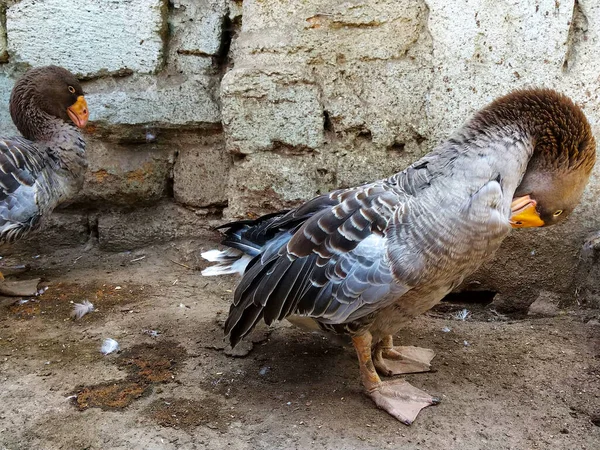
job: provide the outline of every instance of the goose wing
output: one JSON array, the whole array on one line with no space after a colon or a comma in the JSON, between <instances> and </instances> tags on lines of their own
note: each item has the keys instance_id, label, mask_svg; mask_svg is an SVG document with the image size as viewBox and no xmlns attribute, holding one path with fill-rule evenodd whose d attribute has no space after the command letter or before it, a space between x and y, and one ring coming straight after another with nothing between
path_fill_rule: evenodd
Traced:
<instances>
[{"instance_id":1,"label":"goose wing","mask_svg":"<svg viewBox=\"0 0 600 450\"><path fill-rule=\"evenodd\" d=\"M429 185L428 171L425 163L420 167L411 167L400 176L350 189L337 191L318 197L283 215L259 219L253 224L243 222L243 233L238 225L229 224L230 232L247 247L259 242L262 250L250 262L236 290L225 329L233 345L247 334L262 317L268 325L293 313L308 316L329 323L344 323L361 317L379 309L408 291L412 284L395 276L389 264L389 239L386 232L391 221L401 220L417 192ZM411 264L406 257L404 263Z\"/></svg>"},{"instance_id":2,"label":"goose wing","mask_svg":"<svg viewBox=\"0 0 600 450\"><path fill-rule=\"evenodd\" d=\"M37 183L45 165L45 161L36 147L29 141L23 138L17 137L9 139L0 139L0 242L12 242L19 238L22 234L36 227L39 223L40 215L36 201Z\"/></svg>"}]
</instances>

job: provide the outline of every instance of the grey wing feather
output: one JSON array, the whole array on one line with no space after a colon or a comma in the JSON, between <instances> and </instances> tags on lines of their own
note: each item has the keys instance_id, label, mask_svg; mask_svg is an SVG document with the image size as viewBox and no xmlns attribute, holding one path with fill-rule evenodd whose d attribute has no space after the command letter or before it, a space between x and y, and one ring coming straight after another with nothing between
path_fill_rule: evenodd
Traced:
<instances>
[{"instance_id":1,"label":"grey wing feather","mask_svg":"<svg viewBox=\"0 0 600 450\"><path fill-rule=\"evenodd\" d=\"M398 179L394 178L351 189L336 191L308 202L299 208L268 222L273 236L250 264L236 291L225 328L234 346L262 317L268 325L275 320L280 320L293 313L309 316L327 323L344 323L361 317L383 307L409 290L410 286L393 276L389 262L386 229L396 210L411 196L398 186ZM405 184L415 178L414 185L420 185L427 181L420 170L414 170ZM269 227L260 224L262 233Z\"/></svg>"},{"instance_id":2,"label":"grey wing feather","mask_svg":"<svg viewBox=\"0 0 600 450\"><path fill-rule=\"evenodd\" d=\"M36 200L36 196L38 189L37 183L43 171L46 162L35 145L24 138L17 137L9 139L0 139L0 242L13 242L23 235L39 226L40 218L40 213Z\"/></svg>"}]
</instances>

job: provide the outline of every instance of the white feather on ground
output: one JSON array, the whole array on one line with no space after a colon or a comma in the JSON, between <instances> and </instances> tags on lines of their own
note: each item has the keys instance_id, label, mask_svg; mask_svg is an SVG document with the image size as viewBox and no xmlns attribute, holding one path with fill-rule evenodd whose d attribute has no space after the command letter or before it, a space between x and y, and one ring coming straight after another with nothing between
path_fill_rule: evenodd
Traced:
<instances>
[{"instance_id":1,"label":"white feather on ground","mask_svg":"<svg viewBox=\"0 0 600 450\"><path fill-rule=\"evenodd\" d=\"M81 303L75 303L74 308L70 316L75 320L81 319L85 315L93 311L94 311L94 305L87 300L86 300Z\"/></svg>"},{"instance_id":2,"label":"white feather on ground","mask_svg":"<svg viewBox=\"0 0 600 450\"><path fill-rule=\"evenodd\" d=\"M120 347L117 341L111 338L106 338L103 343L100 351L105 355L107 355L113 352L118 351Z\"/></svg>"},{"instance_id":3,"label":"white feather on ground","mask_svg":"<svg viewBox=\"0 0 600 450\"><path fill-rule=\"evenodd\" d=\"M471 314L469 310L465 309L464 309L460 311L459 310L456 314L455 312L454 318L457 320L465 321L470 315Z\"/></svg>"}]
</instances>

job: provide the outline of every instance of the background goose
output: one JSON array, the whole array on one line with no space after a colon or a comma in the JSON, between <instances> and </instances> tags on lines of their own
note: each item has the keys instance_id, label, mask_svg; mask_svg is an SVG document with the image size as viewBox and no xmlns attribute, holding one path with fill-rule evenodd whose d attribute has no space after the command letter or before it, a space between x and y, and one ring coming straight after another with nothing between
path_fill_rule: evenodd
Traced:
<instances>
[{"instance_id":1,"label":"background goose","mask_svg":"<svg viewBox=\"0 0 600 450\"><path fill-rule=\"evenodd\" d=\"M30 69L16 82L10 98L10 110L13 121L23 137L0 138L0 244L13 243L41 226L44 218L60 204L72 197L81 188L86 165L85 144L78 129L86 126L89 113L82 89L77 79L68 70L55 66ZM0 293L7 295L36 295L39 280L5 282L0 273Z\"/></svg>"},{"instance_id":2,"label":"background goose","mask_svg":"<svg viewBox=\"0 0 600 450\"><path fill-rule=\"evenodd\" d=\"M513 227L535 227L555 224L564 219L578 203L595 162L595 142L584 114L570 99L550 89L516 91L497 100L477 114L444 143L403 171L386 179L320 196L291 211L268 215L255 220L234 222L219 227L226 229L223 243L228 250L203 252L203 258L219 263L204 270L204 276L239 272L243 277L236 290L225 328L232 345L236 345L262 318L267 324L294 315L313 317L323 329L350 334L358 355L362 383L377 406L409 425L423 407L436 403L437 399L401 380L382 382L377 374L390 375L428 370L433 351L411 347L394 347L392 337L408 321L431 308L494 253Z\"/></svg>"}]
</instances>

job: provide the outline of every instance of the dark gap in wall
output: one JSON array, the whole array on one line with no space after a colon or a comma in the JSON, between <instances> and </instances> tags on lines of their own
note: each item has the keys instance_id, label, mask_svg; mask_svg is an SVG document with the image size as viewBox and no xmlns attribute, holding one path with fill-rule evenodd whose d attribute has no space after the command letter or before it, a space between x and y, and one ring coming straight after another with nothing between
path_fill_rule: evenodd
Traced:
<instances>
[{"instance_id":1,"label":"dark gap in wall","mask_svg":"<svg viewBox=\"0 0 600 450\"><path fill-rule=\"evenodd\" d=\"M414 139L418 146L419 145L420 145L427 140L427 138L419 133L415 131L414 135Z\"/></svg>"},{"instance_id":2,"label":"dark gap in wall","mask_svg":"<svg viewBox=\"0 0 600 450\"><path fill-rule=\"evenodd\" d=\"M398 153L403 153L405 149L405 143L401 142L393 142L395 143L391 145L386 149L389 151L395 152Z\"/></svg>"},{"instance_id":3,"label":"dark gap in wall","mask_svg":"<svg viewBox=\"0 0 600 450\"><path fill-rule=\"evenodd\" d=\"M315 150L309 147L301 145L290 145L286 143L280 141L274 140L272 143L271 153L288 156L290 155L294 156L299 155L305 155L314 154Z\"/></svg>"},{"instance_id":4,"label":"dark gap in wall","mask_svg":"<svg viewBox=\"0 0 600 450\"><path fill-rule=\"evenodd\" d=\"M372 133L369 131L371 130L362 130L358 132L357 137L360 138L368 140L372 140Z\"/></svg>"},{"instance_id":5,"label":"dark gap in wall","mask_svg":"<svg viewBox=\"0 0 600 450\"><path fill-rule=\"evenodd\" d=\"M174 179L171 175L167 180L165 189L166 191L166 196L169 198L174 198Z\"/></svg>"},{"instance_id":6,"label":"dark gap in wall","mask_svg":"<svg viewBox=\"0 0 600 450\"><path fill-rule=\"evenodd\" d=\"M173 168L170 172L168 177L167 177L165 189L165 193L168 198L174 198L174 165Z\"/></svg>"},{"instance_id":7,"label":"dark gap in wall","mask_svg":"<svg viewBox=\"0 0 600 450\"><path fill-rule=\"evenodd\" d=\"M245 160L246 159L248 155L246 154L238 153L236 153L232 155L232 159L234 163L234 164Z\"/></svg>"},{"instance_id":8,"label":"dark gap in wall","mask_svg":"<svg viewBox=\"0 0 600 450\"><path fill-rule=\"evenodd\" d=\"M215 62L222 76L228 69L232 62L229 57L229 53L232 41L237 29L241 26L241 19L234 22L233 23L228 14L223 17L222 28L222 32L220 46L216 56L215 57Z\"/></svg>"},{"instance_id":9,"label":"dark gap in wall","mask_svg":"<svg viewBox=\"0 0 600 450\"><path fill-rule=\"evenodd\" d=\"M330 118L329 112L326 110L323 111L324 121L324 130L327 132L333 132L334 130L333 125Z\"/></svg>"},{"instance_id":10,"label":"dark gap in wall","mask_svg":"<svg viewBox=\"0 0 600 450\"><path fill-rule=\"evenodd\" d=\"M89 239L92 239L97 241L99 238L99 232L98 217L96 216L88 216L88 220L86 225L86 229Z\"/></svg>"},{"instance_id":11,"label":"dark gap in wall","mask_svg":"<svg viewBox=\"0 0 600 450\"><path fill-rule=\"evenodd\" d=\"M466 303L476 304L487 305L492 303L497 293L496 291L488 290L468 290L464 291L458 292L453 292L445 296L442 302L463 304Z\"/></svg>"},{"instance_id":12,"label":"dark gap in wall","mask_svg":"<svg viewBox=\"0 0 600 450\"><path fill-rule=\"evenodd\" d=\"M578 1L576 0L573 7L573 11L567 38L567 49L562 67L562 72L566 73L572 69L576 59L577 48L581 42L585 41L586 37L585 35L588 30L588 19Z\"/></svg>"}]
</instances>

